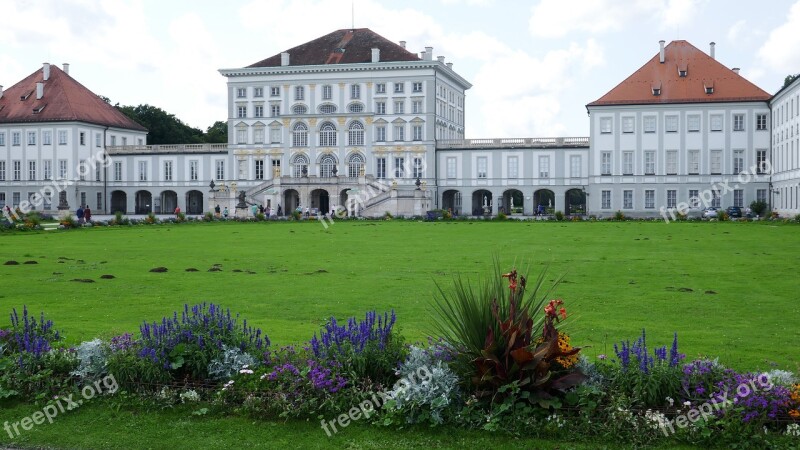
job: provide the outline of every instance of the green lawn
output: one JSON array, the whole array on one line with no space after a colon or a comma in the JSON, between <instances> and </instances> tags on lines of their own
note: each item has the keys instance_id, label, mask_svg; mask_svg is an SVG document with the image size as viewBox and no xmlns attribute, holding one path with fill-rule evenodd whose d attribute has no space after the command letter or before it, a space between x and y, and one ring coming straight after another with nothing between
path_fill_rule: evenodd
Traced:
<instances>
[{"instance_id":1,"label":"green lawn","mask_svg":"<svg viewBox=\"0 0 800 450\"><path fill-rule=\"evenodd\" d=\"M26 303L32 312L44 311L72 343L137 330L142 320L157 320L188 303L209 301L224 304L267 332L274 344L299 343L309 339L326 317L362 316L366 310L397 310L399 328L411 340L424 340L430 333L432 318L430 306L436 283L448 284L456 273L471 279L491 274L492 258L497 255L505 267L530 265L531 276L548 267L549 280L566 275L557 292L572 315L567 327L577 345L589 345L588 354L613 353L613 342L637 336L646 327L650 345L670 343L673 330L678 332L681 350L690 356L711 355L740 370L779 367L797 371L800 352L800 309L797 270L800 265L800 226L729 223L592 223L348 222L339 221L326 230L318 223L226 223L147 226L6 234L0 235L0 262L37 260L38 264L0 265L0 310L3 314ZM161 266L168 268L167 273L153 273L148 270ZM93 279L94 283L77 282L72 279ZM207 272L216 263L222 271ZM103 274L115 275L115 279L100 279Z\"/></svg>"}]
</instances>

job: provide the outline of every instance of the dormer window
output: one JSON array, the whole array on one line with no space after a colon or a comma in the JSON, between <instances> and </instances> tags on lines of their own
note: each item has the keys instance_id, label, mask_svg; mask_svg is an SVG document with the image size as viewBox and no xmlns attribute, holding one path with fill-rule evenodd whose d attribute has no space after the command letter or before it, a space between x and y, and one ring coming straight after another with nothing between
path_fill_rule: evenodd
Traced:
<instances>
[{"instance_id":1,"label":"dormer window","mask_svg":"<svg viewBox=\"0 0 800 450\"><path fill-rule=\"evenodd\" d=\"M705 89L705 93L708 94L713 94L714 90L713 86L706 86Z\"/></svg>"},{"instance_id":2,"label":"dormer window","mask_svg":"<svg viewBox=\"0 0 800 450\"><path fill-rule=\"evenodd\" d=\"M660 96L661 94L661 83L659 83L657 84L651 85L651 91L653 96Z\"/></svg>"},{"instance_id":3,"label":"dormer window","mask_svg":"<svg viewBox=\"0 0 800 450\"><path fill-rule=\"evenodd\" d=\"M704 81L704 88L705 94L713 94L714 92L714 86L713 81Z\"/></svg>"},{"instance_id":4,"label":"dormer window","mask_svg":"<svg viewBox=\"0 0 800 450\"><path fill-rule=\"evenodd\" d=\"M20 100L23 101L27 99L33 92L33 91L28 92L28 93L21 96L20 95Z\"/></svg>"},{"instance_id":5,"label":"dormer window","mask_svg":"<svg viewBox=\"0 0 800 450\"><path fill-rule=\"evenodd\" d=\"M42 105L35 108L33 108L33 114L38 114L44 109L46 105Z\"/></svg>"},{"instance_id":6,"label":"dormer window","mask_svg":"<svg viewBox=\"0 0 800 450\"><path fill-rule=\"evenodd\" d=\"M683 78L687 77L688 73L688 65L686 64L681 64L683 65L678 65L678 73L679 77L683 77Z\"/></svg>"}]
</instances>

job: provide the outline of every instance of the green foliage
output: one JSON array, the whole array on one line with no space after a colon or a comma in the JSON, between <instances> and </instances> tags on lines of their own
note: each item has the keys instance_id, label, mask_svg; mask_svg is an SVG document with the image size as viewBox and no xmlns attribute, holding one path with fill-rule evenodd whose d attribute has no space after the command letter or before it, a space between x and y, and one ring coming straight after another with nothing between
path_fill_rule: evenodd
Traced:
<instances>
[{"instance_id":1,"label":"green foliage","mask_svg":"<svg viewBox=\"0 0 800 450\"><path fill-rule=\"evenodd\" d=\"M139 345L126 349L112 352L109 356L107 362L107 368L109 373L113 374L121 389L127 390L133 392L151 392L156 386L165 384L171 381L170 373L161 365L147 358L141 358L137 353L140 349Z\"/></svg>"},{"instance_id":2,"label":"green foliage","mask_svg":"<svg viewBox=\"0 0 800 450\"><path fill-rule=\"evenodd\" d=\"M508 219L508 217L505 213L501 212L498 212L497 216L494 218L499 221L504 221Z\"/></svg>"},{"instance_id":3,"label":"green foliage","mask_svg":"<svg viewBox=\"0 0 800 450\"><path fill-rule=\"evenodd\" d=\"M799 77L800 77L800 74L790 74L785 77L783 87L781 88L785 88L791 84Z\"/></svg>"},{"instance_id":4,"label":"green foliage","mask_svg":"<svg viewBox=\"0 0 800 450\"><path fill-rule=\"evenodd\" d=\"M204 137L204 141L208 143L228 143L228 127L227 122L223 121L216 121L215 123L207 128L206 133Z\"/></svg>"},{"instance_id":5,"label":"green foliage","mask_svg":"<svg viewBox=\"0 0 800 450\"><path fill-rule=\"evenodd\" d=\"M121 112L144 127L148 129L148 144L154 145L169 144L185 144L200 143L204 142L202 130L190 127L174 116L159 108L145 104L136 106L116 106Z\"/></svg>"},{"instance_id":6,"label":"green foliage","mask_svg":"<svg viewBox=\"0 0 800 450\"><path fill-rule=\"evenodd\" d=\"M555 219L558 221L562 221L564 220L564 216L563 212L559 210L555 212Z\"/></svg>"},{"instance_id":7,"label":"green foliage","mask_svg":"<svg viewBox=\"0 0 800 450\"><path fill-rule=\"evenodd\" d=\"M752 212L752 213L758 216L763 216L763 215L766 211L768 206L766 202L762 201L754 201L750 203L750 208Z\"/></svg>"},{"instance_id":8,"label":"green foliage","mask_svg":"<svg viewBox=\"0 0 800 450\"><path fill-rule=\"evenodd\" d=\"M623 212L619 210L615 212L614 216L614 220L621 221L627 220Z\"/></svg>"},{"instance_id":9,"label":"green foliage","mask_svg":"<svg viewBox=\"0 0 800 450\"><path fill-rule=\"evenodd\" d=\"M83 380L96 380L101 378L107 374L107 362L108 350L107 345L99 339L94 340L81 343L76 349L76 354L79 361L78 368L71 373Z\"/></svg>"},{"instance_id":10,"label":"green foliage","mask_svg":"<svg viewBox=\"0 0 800 450\"><path fill-rule=\"evenodd\" d=\"M68 391L72 385L73 378L71 374L78 366L78 362L74 354L62 349L52 351L40 356L29 353L19 353L0 359L0 398L18 395L24 398L41 400L50 398Z\"/></svg>"},{"instance_id":11,"label":"green foliage","mask_svg":"<svg viewBox=\"0 0 800 450\"><path fill-rule=\"evenodd\" d=\"M112 219L112 223L116 225L126 225L130 223L128 218L124 216L124 214L120 211L116 211L114 214L114 219Z\"/></svg>"},{"instance_id":12,"label":"green foliage","mask_svg":"<svg viewBox=\"0 0 800 450\"><path fill-rule=\"evenodd\" d=\"M727 221L729 218L727 212L724 210L721 209L717 211L717 220L722 221Z\"/></svg>"}]
</instances>

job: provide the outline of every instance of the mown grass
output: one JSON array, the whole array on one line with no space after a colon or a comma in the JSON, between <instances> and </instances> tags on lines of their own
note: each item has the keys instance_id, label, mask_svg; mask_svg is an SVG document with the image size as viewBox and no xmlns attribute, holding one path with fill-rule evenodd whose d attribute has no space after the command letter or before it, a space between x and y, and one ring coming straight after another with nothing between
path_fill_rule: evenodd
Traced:
<instances>
[{"instance_id":1,"label":"mown grass","mask_svg":"<svg viewBox=\"0 0 800 450\"><path fill-rule=\"evenodd\" d=\"M73 343L137 330L142 320L157 320L188 304L207 301L221 303L263 329L275 343L299 343L308 340L327 317L362 316L366 310L397 310L399 328L409 340L424 340L431 332L431 302L436 283L447 285L457 273L472 280L491 275L493 256L505 267L528 266L531 276L547 268L550 280L566 275L557 290L572 315L567 327L577 345L588 345L588 354L613 353L613 342L637 336L646 327L650 345L670 343L673 331L678 333L682 351L690 357L709 354L738 369L779 367L798 371L800 308L797 269L800 265L800 227L733 223L654 223L620 222L598 223L336 222L327 230L317 223L226 223L124 227L0 235L0 264L8 260L35 261L39 264L1 265L0 313L27 305L32 312L44 311ZM154 267L167 267L166 273L149 272ZM208 272L217 263L222 271ZM92 279L93 283L78 282L73 279ZM116 278L100 279L105 273Z\"/></svg>"}]
</instances>

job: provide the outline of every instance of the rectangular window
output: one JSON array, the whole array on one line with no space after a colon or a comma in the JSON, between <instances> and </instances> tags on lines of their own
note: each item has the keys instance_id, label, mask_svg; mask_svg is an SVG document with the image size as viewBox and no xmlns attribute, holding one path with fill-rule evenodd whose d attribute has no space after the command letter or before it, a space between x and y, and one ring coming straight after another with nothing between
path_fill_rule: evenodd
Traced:
<instances>
[{"instance_id":1,"label":"rectangular window","mask_svg":"<svg viewBox=\"0 0 800 450\"><path fill-rule=\"evenodd\" d=\"M768 172L767 151L765 150L756 150L756 158L757 174L765 174Z\"/></svg>"},{"instance_id":2,"label":"rectangular window","mask_svg":"<svg viewBox=\"0 0 800 450\"><path fill-rule=\"evenodd\" d=\"M756 194L756 200L760 202L766 202L767 200L767 189L757 189Z\"/></svg>"},{"instance_id":3,"label":"rectangular window","mask_svg":"<svg viewBox=\"0 0 800 450\"><path fill-rule=\"evenodd\" d=\"M623 193L623 209L633 209L633 191L631 190L624 190Z\"/></svg>"},{"instance_id":4,"label":"rectangular window","mask_svg":"<svg viewBox=\"0 0 800 450\"><path fill-rule=\"evenodd\" d=\"M20 193L18 192L13 192L12 195L12 206L18 206L20 202Z\"/></svg>"},{"instance_id":5,"label":"rectangular window","mask_svg":"<svg viewBox=\"0 0 800 450\"><path fill-rule=\"evenodd\" d=\"M80 205L85 205L87 204L86 199L86 192L81 192L80 195Z\"/></svg>"},{"instance_id":6,"label":"rectangular window","mask_svg":"<svg viewBox=\"0 0 800 450\"><path fill-rule=\"evenodd\" d=\"M756 130L763 131L763 130L767 130L767 114L757 114L756 117Z\"/></svg>"},{"instance_id":7,"label":"rectangular window","mask_svg":"<svg viewBox=\"0 0 800 450\"><path fill-rule=\"evenodd\" d=\"M656 116L645 116L643 119L643 129L644 133L655 133L656 131Z\"/></svg>"},{"instance_id":8,"label":"rectangular window","mask_svg":"<svg viewBox=\"0 0 800 450\"><path fill-rule=\"evenodd\" d=\"M404 106L405 102L402 100L397 100L395 101L394 102L394 114L404 114Z\"/></svg>"},{"instance_id":9,"label":"rectangular window","mask_svg":"<svg viewBox=\"0 0 800 450\"><path fill-rule=\"evenodd\" d=\"M52 161L50 160L44 160L43 163L43 179L46 180L51 180L52 178Z\"/></svg>"},{"instance_id":10,"label":"rectangular window","mask_svg":"<svg viewBox=\"0 0 800 450\"><path fill-rule=\"evenodd\" d=\"M423 113L422 106L423 105L422 101L418 100L414 100L413 102L412 100L412 113L415 114L421 114Z\"/></svg>"},{"instance_id":11,"label":"rectangular window","mask_svg":"<svg viewBox=\"0 0 800 450\"><path fill-rule=\"evenodd\" d=\"M678 130L678 116L676 115L670 115L665 117L665 132L677 132Z\"/></svg>"},{"instance_id":12,"label":"rectangular window","mask_svg":"<svg viewBox=\"0 0 800 450\"><path fill-rule=\"evenodd\" d=\"M278 86L274 86L270 87L270 96L272 97L276 97L280 96L280 87Z\"/></svg>"},{"instance_id":13,"label":"rectangular window","mask_svg":"<svg viewBox=\"0 0 800 450\"><path fill-rule=\"evenodd\" d=\"M570 155L570 177L575 178L579 178L581 175L581 157L578 155Z\"/></svg>"},{"instance_id":14,"label":"rectangular window","mask_svg":"<svg viewBox=\"0 0 800 450\"><path fill-rule=\"evenodd\" d=\"M254 117L259 118L263 117L264 108L263 105L257 105L255 106L254 107Z\"/></svg>"},{"instance_id":15,"label":"rectangular window","mask_svg":"<svg viewBox=\"0 0 800 450\"><path fill-rule=\"evenodd\" d=\"M603 134L608 134L612 133L612 118L608 117L604 117L600 118L600 132Z\"/></svg>"},{"instance_id":16,"label":"rectangular window","mask_svg":"<svg viewBox=\"0 0 800 450\"><path fill-rule=\"evenodd\" d=\"M507 167L508 177L512 179L518 178L518 156L509 156L507 162Z\"/></svg>"},{"instance_id":17,"label":"rectangular window","mask_svg":"<svg viewBox=\"0 0 800 450\"><path fill-rule=\"evenodd\" d=\"M376 101L376 114L379 115L385 115L386 113L386 103L382 101L378 101L377 103Z\"/></svg>"},{"instance_id":18,"label":"rectangular window","mask_svg":"<svg viewBox=\"0 0 800 450\"><path fill-rule=\"evenodd\" d=\"M122 162L114 162L114 181L122 181Z\"/></svg>"},{"instance_id":19,"label":"rectangular window","mask_svg":"<svg viewBox=\"0 0 800 450\"><path fill-rule=\"evenodd\" d=\"M401 124L394 126L394 140L397 141L404 141L405 139L404 137L405 125Z\"/></svg>"},{"instance_id":20,"label":"rectangular window","mask_svg":"<svg viewBox=\"0 0 800 450\"><path fill-rule=\"evenodd\" d=\"M100 133L96 133L98 134L95 134L95 146L99 148L100 146L101 148L102 140L102 136Z\"/></svg>"},{"instance_id":21,"label":"rectangular window","mask_svg":"<svg viewBox=\"0 0 800 450\"><path fill-rule=\"evenodd\" d=\"M245 106L238 106L237 109L237 117L240 118L246 118L247 114L247 107Z\"/></svg>"},{"instance_id":22,"label":"rectangular window","mask_svg":"<svg viewBox=\"0 0 800 450\"><path fill-rule=\"evenodd\" d=\"M376 93L381 94L385 94L386 92L386 84L384 83L377 83L376 86Z\"/></svg>"},{"instance_id":23,"label":"rectangular window","mask_svg":"<svg viewBox=\"0 0 800 450\"><path fill-rule=\"evenodd\" d=\"M655 151L644 151L644 171L645 175L654 175L656 171Z\"/></svg>"},{"instance_id":24,"label":"rectangular window","mask_svg":"<svg viewBox=\"0 0 800 450\"><path fill-rule=\"evenodd\" d=\"M34 181L37 179L36 166L36 161L29 161L29 168L28 180L30 181Z\"/></svg>"},{"instance_id":25,"label":"rectangular window","mask_svg":"<svg viewBox=\"0 0 800 450\"><path fill-rule=\"evenodd\" d=\"M79 132L79 144L82 146L86 145L86 133L84 132Z\"/></svg>"},{"instance_id":26,"label":"rectangular window","mask_svg":"<svg viewBox=\"0 0 800 450\"><path fill-rule=\"evenodd\" d=\"M4 132L0 132L0 146L5 146L5 134Z\"/></svg>"},{"instance_id":27,"label":"rectangular window","mask_svg":"<svg viewBox=\"0 0 800 450\"><path fill-rule=\"evenodd\" d=\"M264 178L264 160L255 160L255 179L258 180L263 180Z\"/></svg>"},{"instance_id":28,"label":"rectangular window","mask_svg":"<svg viewBox=\"0 0 800 450\"><path fill-rule=\"evenodd\" d=\"M688 150L688 165L687 170L688 174L693 175L699 174L700 170L700 154L699 150Z\"/></svg>"},{"instance_id":29,"label":"rectangular window","mask_svg":"<svg viewBox=\"0 0 800 450\"><path fill-rule=\"evenodd\" d=\"M487 178L487 170L488 162L487 157L477 157L477 178Z\"/></svg>"},{"instance_id":30,"label":"rectangular window","mask_svg":"<svg viewBox=\"0 0 800 450\"><path fill-rule=\"evenodd\" d=\"M735 189L733 192L734 195L733 206L740 207L740 208L744 207L744 191L741 189Z\"/></svg>"},{"instance_id":31,"label":"rectangular window","mask_svg":"<svg viewBox=\"0 0 800 450\"><path fill-rule=\"evenodd\" d=\"M297 101L301 101L304 100L304 95L305 91L304 86L296 86L295 89L295 98L293 98Z\"/></svg>"},{"instance_id":32,"label":"rectangular window","mask_svg":"<svg viewBox=\"0 0 800 450\"><path fill-rule=\"evenodd\" d=\"M173 170L173 166L172 161L164 161L163 170L163 175L164 181L172 181Z\"/></svg>"},{"instance_id":33,"label":"rectangular window","mask_svg":"<svg viewBox=\"0 0 800 450\"><path fill-rule=\"evenodd\" d=\"M6 162L4 161L0 161L0 181L5 181L6 179Z\"/></svg>"},{"instance_id":34,"label":"rectangular window","mask_svg":"<svg viewBox=\"0 0 800 450\"><path fill-rule=\"evenodd\" d=\"M623 175L633 175L634 171L634 153L631 151L627 151L622 153L623 159Z\"/></svg>"},{"instance_id":35,"label":"rectangular window","mask_svg":"<svg viewBox=\"0 0 800 450\"><path fill-rule=\"evenodd\" d=\"M324 85L322 88L322 99L324 100L328 100L332 99L332 86L330 85Z\"/></svg>"},{"instance_id":36,"label":"rectangular window","mask_svg":"<svg viewBox=\"0 0 800 450\"><path fill-rule=\"evenodd\" d=\"M385 179L386 177L386 158L380 157L381 158L376 158L376 178L381 179Z\"/></svg>"},{"instance_id":37,"label":"rectangular window","mask_svg":"<svg viewBox=\"0 0 800 450\"><path fill-rule=\"evenodd\" d=\"M103 208L102 197L102 193L98 192L96 195L96 211L100 212Z\"/></svg>"},{"instance_id":38,"label":"rectangular window","mask_svg":"<svg viewBox=\"0 0 800 450\"><path fill-rule=\"evenodd\" d=\"M247 142L247 130L243 128L236 130L236 143L239 144L246 144Z\"/></svg>"},{"instance_id":39,"label":"rectangular window","mask_svg":"<svg viewBox=\"0 0 800 450\"><path fill-rule=\"evenodd\" d=\"M647 209L654 209L655 207L655 190L645 190L645 203L644 208Z\"/></svg>"},{"instance_id":40,"label":"rectangular window","mask_svg":"<svg viewBox=\"0 0 800 450\"><path fill-rule=\"evenodd\" d=\"M272 117L276 117L280 116L280 105L278 104L274 104L270 105L270 116Z\"/></svg>"},{"instance_id":41,"label":"rectangular window","mask_svg":"<svg viewBox=\"0 0 800 450\"><path fill-rule=\"evenodd\" d=\"M400 82L398 83L394 83L394 93L403 93L404 91L404 83Z\"/></svg>"},{"instance_id":42,"label":"rectangular window","mask_svg":"<svg viewBox=\"0 0 800 450\"><path fill-rule=\"evenodd\" d=\"M67 131L63 130L59 130L58 133L58 145L67 145Z\"/></svg>"},{"instance_id":43,"label":"rectangular window","mask_svg":"<svg viewBox=\"0 0 800 450\"><path fill-rule=\"evenodd\" d=\"M376 136L375 138L377 142L385 142L386 140L386 126L380 125L381 126L376 126L375 131L376 129Z\"/></svg>"},{"instance_id":44,"label":"rectangular window","mask_svg":"<svg viewBox=\"0 0 800 450\"><path fill-rule=\"evenodd\" d=\"M666 151L666 166L665 170L667 175L676 175L678 171L678 152L673 150Z\"/></svg>"},{"instance_id":45,"label":"rectangular window","mask_svg":"<svg viewBox=\"0 0 800 450\"><path fill-rule=\"evenodd\" d=\"M263 88L259 87L255 87L254 90L254 97L263 97Z\"/></svg>"},{"instance_id":46,"label":"rectangular window","mask_svg":"<svg viewBox=\"0 0 800 450\"><path fill-rule=\"evenodd\" d=\"M199 172L198 167L199 169L199 161L197 160L190 160L189 163L189 175L190 181L197 181L198 179Z\"/></svg>"},{"instance_id":47,"label":"rectangular window","mask_svg":"<svg viewBox=\"0 0 800 450\"><path fill-rule=\"evenodd\" d=\"M694 114L692 115L688 115L687 118L687 128L689 132L699 132L700 130L700 115Z\"/></svg>"},{"instance_id":48,"label":"rectangular window","mask_svg":"<svg viewBox=\"0 0 800 450\"><path fill-rule=\"evenodd\" d=\"M635 129L635 121L634 117L623 117L622 120L622 132L625 133L634 133Z\"/></svg>"},{"instance_id":49,"label":"rectangular window","mask_svg":"<svg viewBox=\"0 0 800 450\"><path fill-rule=\"evenodd\" d=\"M0 192L0 208L4 208L6 205L6 196L5 192Z\"/></svg>"},{"instance_id":50,"label":"rectangular window","mask_svg":"<svg viewBox=\"0 0 800 450\"><path fill-rule=\"evenodd\" d=\"M27 135L28 139L27 140L27 145L36 145L36 132L30 131L29 131Z\"/></svg>"},{"instance_id":51,"label":"rectangular window","mask_svg":"<svg viewBox=\"0 0 800 450\"><path fill-rule=\"evenodd\" d=\"M611 175L612 171L612 156L611 152L601 152L601 175Z\"/></svg>"},{"instance_id":52,"label":"rectangular window","mask_svg":"<svg viewBox=\"0 0 800 450\"><path fill-rule=\"evenodd\" d=\"M246 96L246 88L237 88L237 98L245 98Z\"/></svg>"},{"instance_id":53,"label":"rectangular window","mask_svg":"<svg viewBox=\"0 0 800 450\"><path fill-rule=\"evenodd\" d=\"M415 141L422 141L423 139L423 126L421 125L413 125L412 127L413 139Z\"/></svg>"},{"instance_id":54,"label":"rectangular window","mask_svg":"<svg viewBox=\"0 0 800 450\"><path fill-rule=\"evenodd\" d=\"M20 146L21 144L20 139L21 141L20 132L13 132L11 133L12 139L12 146Z\"/></svg>"},{"instance_id":55,"label":"rectangular window","mask_svg":"<svg viewBox=\"0 0 800 450\"><path fill-rule=\"evenodd\" d=\"M694 208L698 208L700 205L699 190L689 190L689 198L688 200L690 207Z\"/></svg>"},{"instance_id":56,"label":"rectangular window","mask_svg":"<svg viewBox=\"0 0 800 450\"><path fill-rule=\"evenodd\" d=\"M719 114L715 114L710 116L710 129L712 132L717 131L722 131L723 129L723 116Z\"/></svg>"},{"instance_id":57,"label":"rectangular window","mask_svg":"<svg viewBox=\"0 0 800 450\"><path fill-rule=\"evenodd\" d=\"M710 153L710 174L722 174L722 150L712 150Z\"/></svg>"},{"instance_id":58,"label":"rectangular window","mask_svg":"<svg viewBox=\"0 0 800 450\"><path fill-rule=\"evenodd\" d=\"M423 163L422 158L414 158L413 161L413 172L412 177L416 179L417 178L422 178L424 177L423 172Z\"/></svg>"},{"instance_id":59,"label":"rectangular window","mask_svg":"<svg viewBox=\"0 0 800 450\"><path fill-rule=\"evenodd\" d=\"M258 126L260 127L256 127L253 129L254 135L254 143L258 144L262 144L264 143L264 139L265 131L263 126Z\"/></svg>"},{"instance_id":60,"label":"rectangular window","mask_svg":"<svg viewBox=\"0 0 800 450\"><path fill-rule=\"evenodd\" d=\"M223 160L216 160L215 163L215 178L218 180L224 180L225 178L225 161Z\"/></svg>"},{"instance_id":61,"label":"rectangular window","mask_svg":"<svg viewBox=\"0 0 800 450\"><path fill-rule=\"evenodd\" d=\"M413 82L412 87L413 92L418 93L422 92L423 88L423 83L421 82Z\"/></svg>"},{"instance_id":62,"label":"rectangular window","mask_svg":"<svg viewBox=\"0 0 800 450\"><path fill-rule=\"evenodd\" d=\"M148 176L147 163L146 161L139 161L139 181L146 181L148 180Z\"/></svg>"},{"instance_id":63,"label":"rectangular window","mask_svg":"<svg viewBox=\"0 0 800 450\"><path fill-rule=\"evenodd\" d=\"M718 190L712 190L712 201L711 206L714 207L719 208L721 205L721 200L720 191Z\"/></svg>"},{"instance_id":64,"label":"rectangular window","mask_svg":"<svg viewBox=\"0 0 800 450\"><path fill-rule=\"evenodd\" d=\"M360 99L361 86L358 84L355 84L351 85L351 99Z\"/></svg>"},{"instance_id":65,"label":"rectangular window","mask_svg":"<svg viewBox=\"0 0 800 450\"><path fill-rule=\"evenodd\" d=\"M744 170L744 150L734 150L733 155L733 174L741 174Z\"/></svg>"},{"instance_id":66,"label":"rectangular window","mask_svg":"<svg viewBox=\"0 0 800 450\"><path fill-rule=\"evenodd\" d=\"M549 178L549 156L539 156L539 178L545 179Z\"/></svg>"},{"instance_id":67,"label":"rectangular window","mask_svg":"<svg viewBox=\"0 0 800 450\"><path fill-rule=\"evenodd\" d=\"M96 182L100 182L101 180L101 169L100 165L95 165L95 180Z\"/></svg>"},{"instance_id":68,"label":"rectangular window","mask_svg":"<svg viewBox=\"0 0 800 450\"><path fill-rule=\"evenodd\" d=\"M279 127L275 126L270 128L270 143L274 143L273 144L282 142L281 141L281 130Z\"/></svg>"},{"instance_id":69,"label":"rectangular window","mask_svg":"<svg viewBox=\"0 0 800 450\"><path fill-rule=\"evenodd\" d=\"M733 130L736 131L743 131L745 130L744 121L744 114L734 114L733 117Z\"/></svg>"},{"instance_id":70,"label":"rectangular window","mask_svg":"<svg viewBox=\"0 0 800 450\"><path fill-rule=\"evenodd\" d=\"M21 181L21 161L17 160L12 161L13 167L13 181Z\"/></svg>"},{"instance_id":71,"label":"rectangular window","mask_svg":"<svg viewBox=\"0 0 800 450\"><path fill-rule=\"evenodd\" d=\"M61 159L58 161L59 165L59 179L66 179L68 174L67 165L67 160L65 159Z\"/></svg>"},{"instance_id":72,"label":"rectangular window","mask_svg":"<svg viewBox=\"0 0 800 450\"><path fill-rule=\"evenodd\" d=\"M675 208L677 205L677 190L667 190L667 207L670 208Z\"/></svg>"},{"instance_id":73,"label":"rectangular window","mask_svg":"<svg viewBox=\"0 0 800 450\"><path fill-rule=\"evenodd\" d=\"M603 190L601 193L601 209L610 209L611 207L611 191L609 190Z\"/></svg>"},{"instance_id":74,"label":"rectangular window","mask_svg":"<svg viewBox=\"0 0 800 450\"><path fill-rule=\"evenodd\" d=\"M127 146L127 140L128 138L123 136L121 139L122 141L122 146Z\"/></svg>"},{"instance_id":75,"label":"rectangular window","mask_svg":"<svg viewBox=\"0 0 800 450\"><path fill-rule=\"evenodd\" d=\"M448 179L455 179L457 175L456 164L456 158L454 157L448 157L446 161L446 174Z\"/></svg>"}]
</instances>

